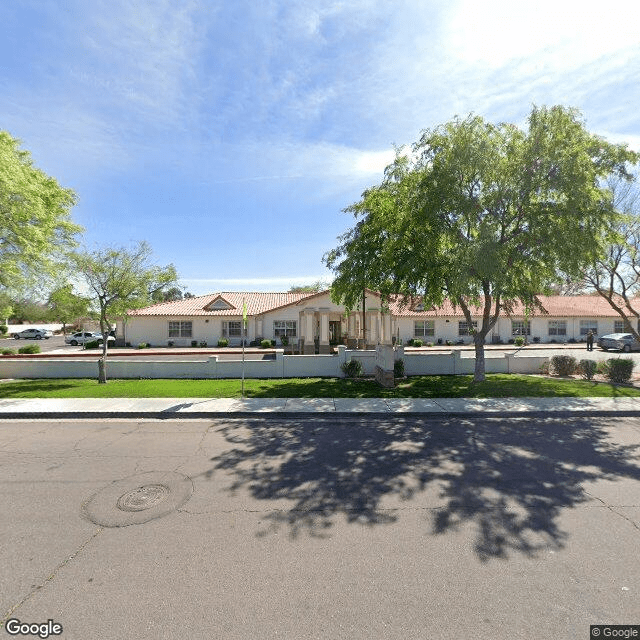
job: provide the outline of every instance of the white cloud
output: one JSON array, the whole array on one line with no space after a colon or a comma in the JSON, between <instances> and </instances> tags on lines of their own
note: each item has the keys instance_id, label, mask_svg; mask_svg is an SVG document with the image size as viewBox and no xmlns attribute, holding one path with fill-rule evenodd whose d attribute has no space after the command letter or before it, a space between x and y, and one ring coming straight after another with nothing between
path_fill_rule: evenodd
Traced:
<instances>
[{"instance_id":1,"label":"white cloud","mask_svg":"<svg viewBox=\"0 0 640 640\"><path fill-rule=\"evenodd\" d=\"M640 16L640 4L635 0L622 0L611 6L596 0L538 0L527 2L508 0L461 0L452 16L449 26L449 39L451 50L460 59L468 63L494 67L500 67L515 59L525 59L539 71L546 68L559 69L570 69L630 47L637 47Z\"/></svg>"}]
</instances>

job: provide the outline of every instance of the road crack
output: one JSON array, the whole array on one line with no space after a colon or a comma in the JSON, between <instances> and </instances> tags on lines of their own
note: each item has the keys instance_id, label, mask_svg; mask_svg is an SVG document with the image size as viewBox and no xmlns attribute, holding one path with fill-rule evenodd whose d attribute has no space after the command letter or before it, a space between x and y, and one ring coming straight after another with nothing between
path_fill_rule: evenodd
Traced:
<instances>
[{"instance_id":1,"label":"road crack","mask_svg":"<svg viewBox=\"0 0 640 640\"><path fill-rule=\"evenodd\" d=\"M50 575L39 584L35 586L17 603L8 610L0 621L0 625L4 625L14 613L16 611L36 594L54 580L61 569L65 567L81 553L89 543L93 541L105 528L100 527L83 543L81 544L75 552L60 563L53 571Z\"/></svg>"}]
</instances>

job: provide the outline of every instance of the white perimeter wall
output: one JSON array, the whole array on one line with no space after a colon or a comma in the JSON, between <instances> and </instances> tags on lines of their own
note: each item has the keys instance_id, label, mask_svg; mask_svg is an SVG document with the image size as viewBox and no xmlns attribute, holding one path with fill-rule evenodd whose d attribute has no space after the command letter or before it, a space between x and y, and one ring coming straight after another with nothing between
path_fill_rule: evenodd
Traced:
<instances>
[{"instance_id":1,"label":"white perimeter wall","mask_svg":"<svg viewBox=\"0 0 640 640\"><path fill-rule=\"evenodd\" d=\"M341 364L351 358L362 361L365 375L374 375L376 360L376 351L350 351L341 346L337 355L284 355L283 350L276 350L276 360L245 361L243 374L248 378L332 377L342 377ZM107 362L107 373L110 378L240 378L242 374L242 361L219 361L216 355L202 360L174 361L170 360L146 361L138 360L133 356L119 359L115 356ZM97 359L63 359L0 357L0 378L95 378L98 370ZM475 359L472 353L456 350L449 352L404 354L401 348L395 355L404 359L406 375L470 374L474 371ZM485 359L487 373L537 373L548 357L532 355L494 354L486 352Z\"/></svg>"}]
</instances>

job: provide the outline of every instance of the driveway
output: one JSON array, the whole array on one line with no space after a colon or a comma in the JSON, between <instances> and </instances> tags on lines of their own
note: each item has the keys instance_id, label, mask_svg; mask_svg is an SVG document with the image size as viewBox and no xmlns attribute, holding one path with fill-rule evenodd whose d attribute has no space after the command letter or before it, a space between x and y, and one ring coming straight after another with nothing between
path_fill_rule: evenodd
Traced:
<instances>
[{"instance_id":1,"label":"driveway","mask_svg":"<svg viewBox=\"0 0 640 640\"><path fill-rule=\"evenodd\" d=\"M63 638L138 639L224 638L447 639L461 637L524 639L589 638L589 624L640 624L640 418L504 418L332 417L210 420L22 422L0 421L0 610L4 617L37 624L50 619L63 626Z\"/></svg>"}]
</instances>

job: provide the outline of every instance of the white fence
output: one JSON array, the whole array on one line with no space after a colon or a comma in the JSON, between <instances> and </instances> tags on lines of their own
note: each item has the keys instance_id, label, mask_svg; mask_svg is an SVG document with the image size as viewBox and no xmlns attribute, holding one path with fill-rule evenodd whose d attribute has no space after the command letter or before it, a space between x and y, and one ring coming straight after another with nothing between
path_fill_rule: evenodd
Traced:
<instances>
[{"instance_id":1,"label":"white fence","mask_svg":"<svg viewBox=\"0 0 640 640\"><path fill-rule=\"evenodd\" d=\"M351 359L362 361L365 375L374 375L377 362L376 351L352 351L341 346L337 355L284 355L283 350L276 350L275 360L247 360L244 364L244 374L246 378L334 377L343 377L341 365ZM220 360L216 354L203 360L168 360L159 356L157 361L141 360L134 356L122 357L114 355L107 361L107 373L110 378L192 378L197 379L238 378L242 376L243 365L241 361ZM93 378L97 376L97 358L32 358L15 356L11 357L0 357L0 378ZM404 359L406 375L472 374L476 362L473 353L456 350L448 352L421 352L405 353L401 348L396 351L396 358ZM485 356L486 373L537 373L548 357L525 351L514 354L486 351Z\"/></svg>"}]
</instances>

